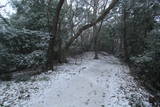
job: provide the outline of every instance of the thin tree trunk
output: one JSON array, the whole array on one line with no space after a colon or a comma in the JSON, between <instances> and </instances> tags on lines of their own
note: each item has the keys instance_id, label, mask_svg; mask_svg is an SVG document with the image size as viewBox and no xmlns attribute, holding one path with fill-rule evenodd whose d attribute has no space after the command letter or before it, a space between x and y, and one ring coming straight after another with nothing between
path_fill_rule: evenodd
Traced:
<instances>
[{"instance_id":1,"label":"thin tree trunk","mask_svg":"<svg viewBox=\"0 0 160 107\"><path fill-rule=\"evenodd\" d=\"M58 31L58 35L60 35L56 38L58 38L57 42L58 46L58 52L57 61L60 63L64 62L62 60L62 55L63 57L62 52L62 40L60 32L61 32L61 21L59 21Z\"/></svg>"},{"instance_id":2,"label":"thin tree trunk","mask_svg":"<svg viewBox=\"0 0 160 107\"><path fill-rule=\"evenodd\" d=\"M99 36L99 34L101 30L103 23L104 20L102 20L99 27L98 31L96 32L95 43L95 59L98 59L98 52L99 42L100 42L98 38Z\"/></svg>"},{"instance_id":3,"label":"thin tree trunk","mask_svg":"<svg viewBox=\"0 0 160 107\"><path fill-rule=\"evenodd\" d=\"M124 58L125 62L129 62L129 58L128 49L127 36L126 37L127 32L126 27L126 19L127 13L126 12L126 8L124 5L123 14L123 44L124 56L125 60Z\"/></svg>"},{"instance_id":4,"label":"thin tree trunk","mask_svg":"<svg viewBox=\"0 0 160 107\"><path fill-rule=\"evenodd\" d=\"M97 46L97 42L98 34L97 36L98 32L97 34L98 29L97 31L97 25L94 25L93 28L93 36L94 40L93 38L94 41L93 46L95 54L94 59L98 59ZM98 4L98 2L100 0L94 0L94 8L93 12L94 22L97 18Z\"/></svg>"},{"instance_id":5,"label":"thin tree trunk","mask_svg":"<svg viewBox=\"0 0 160 107\"><path fill-rule=\"evenodd\" d=\"M98 41L99 33L100 33L104 19L103 18L100 24L99 29L96 25L93 27L94 33L94 48L95 54L94 59L98 59L98 46L99 48ZM94 0L97 2L94 2L94 8L95 6L94 10L95 16L94 14L95 19L97 17L96 13L97 15L98 4L98 0ZM106 1L106 5L104 7L104 11L108 2L108 0Z\"/></svg>"}]
</instances>

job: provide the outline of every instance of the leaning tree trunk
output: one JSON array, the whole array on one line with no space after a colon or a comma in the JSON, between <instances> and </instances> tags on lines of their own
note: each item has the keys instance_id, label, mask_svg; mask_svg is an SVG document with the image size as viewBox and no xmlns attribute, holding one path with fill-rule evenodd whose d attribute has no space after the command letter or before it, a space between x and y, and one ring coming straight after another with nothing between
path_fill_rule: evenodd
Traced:
<instances>
[{"instance_id":1,"label":"leaning tree trunk","mask_svg":"<svg viewBox=\"0 0 160 107\"><path fill-rule=\"evenodd\" d=\"M49 70L53 69L54 62L55 63L59 62L58 61L58 58L60 53L59 52L59 43L61 43L60 40L60 38L58 34L58 25L60 14L60 12L64 3L65 0L60 0L56 8L56 11L55 15L53 19L53 25L51 33L52 31L52 35L50 37L48 49L47 54L47 65L46 63L47 70Z\"/></svg>"}]
</instances>

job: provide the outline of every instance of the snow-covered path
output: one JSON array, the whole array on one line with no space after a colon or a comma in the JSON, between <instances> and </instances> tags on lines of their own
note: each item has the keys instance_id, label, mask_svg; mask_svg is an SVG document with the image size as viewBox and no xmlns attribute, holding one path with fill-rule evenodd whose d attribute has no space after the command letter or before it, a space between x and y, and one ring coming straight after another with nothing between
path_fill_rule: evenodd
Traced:
<instances>
[{"instance_id":1,"label":"snow-covered path","mask_svg":"<svg viewBox=\"0 0 160 107\"><path fill-rule=\"evenodd\" d=\"M16 105L16 107L71 107L129 107L134 104L138 103L142 105L142 103L146 105L146 107L150 107L147 103L147 99L148 95L144 90L138 87L133 79L133 77L129 75L129 68L126 66L120 63L119 60L112 56L107 55L109 56L100 55L100 59L98 60L93 60L93 54L91 53L86 53L83 57L81 62L81 58L78 58L78 64L73 64L75 61L75 59L70 59L70 63L62 65L63 66L58 66L57 69L58 74L52 74L48 77L50 77L50 80L45 83L49 85L49 87L45 88L37 93L32 95L30 99L25 101L24 100L22 105Z\"/></svg>"}]
</instances>

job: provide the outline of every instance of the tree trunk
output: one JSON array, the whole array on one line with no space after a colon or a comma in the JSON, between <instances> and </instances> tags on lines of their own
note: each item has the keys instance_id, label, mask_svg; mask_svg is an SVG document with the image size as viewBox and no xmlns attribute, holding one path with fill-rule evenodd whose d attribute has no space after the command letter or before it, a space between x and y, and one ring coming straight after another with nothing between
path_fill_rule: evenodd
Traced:
<instances>
[{"instance_id":1,"label":"tree trunk","mask_svg":"<svg viewBox=\"0 0 160 107\"><path fill-rule=\"evenodd\" d=\"M95 54L94 59L98 59L98 49L100 42L98 38L99 36L99 34L101 30L104 19L103 18L100 24L99 29L96 25L93 27L94 33L94 37L95 35L94 40L94 48ZM95 0L94 5L95 9L94 7L94 13L95 13L94 17L96 18L97 17L96 13L97 15L98 7L98 1L100 0ZM106 5L104 7L104 11L107 5L108 1L108 0L106 1Z\"/></svg>"},{"instance_id":2,"label":"tree trunk","mask_svg":"<svg viewBox=\"0 0 160 107\"><path fill-rule=\"evenodd\" d=\"M58 30L58 25L60 14L60 12L64 3L65 0L60 0L58 4L56 9L56 13L53 19L53 20L52 35L50 37L48 49L47 54L47 65L46 63L47 70L51 70L53 69L53 65L58 62L58 58L60 53L59 52L59 48L60 38L57 34Z\"/></svg>"},{"instance_id":3,"label":"tree trunk","mask_svg":"<svg viewBox=\"0 0 160 107\"><path fill-rule=\"evenodd\" d=\"M94 25L93 27L93 31L94 45L93 43L94 48L93 46L95 54L94 59L98 59L98 55L97 44L98 34L97 36L98 32L97 34L98 29L97 31L97 25ZM94 0L94 4L93 17L94 19L92 20L96 21L97 17L98 5L98 1L100 0Z\"/></svg>"},{"instance_id":4,"label":"tree trunk","mask_svg":"<svg viewBox=\"0 0 160 107\"><path fill-rule=\"evenodd\" d=\"M123 46L124 54L124 58L125 62L129 62L129 58L128 49L127 36L126 37L127 32L126 25L126 19L127 15L126 8L124 5L123 12Z\"/></svg>"}]
</instances>

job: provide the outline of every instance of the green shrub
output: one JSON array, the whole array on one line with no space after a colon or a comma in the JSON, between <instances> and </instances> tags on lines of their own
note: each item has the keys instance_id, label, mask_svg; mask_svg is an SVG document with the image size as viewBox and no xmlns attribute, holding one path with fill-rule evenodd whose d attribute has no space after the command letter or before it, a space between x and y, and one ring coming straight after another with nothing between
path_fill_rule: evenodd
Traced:
<instances>
[{"instance_id":1,"label":"green shrub","mask_svg":"<svg viewBox=\"0 0 160 107\"><path fill-rule=\"evenodd\" d=\"M0 29L0 74L2 73L11 72L13 71L31 67L40 65L45 63L45 59L47 46L48 36L46 33L34 31L26 30L19 30L7 27L3 27L1 28Z\"/></svg>"}]
</instances>

